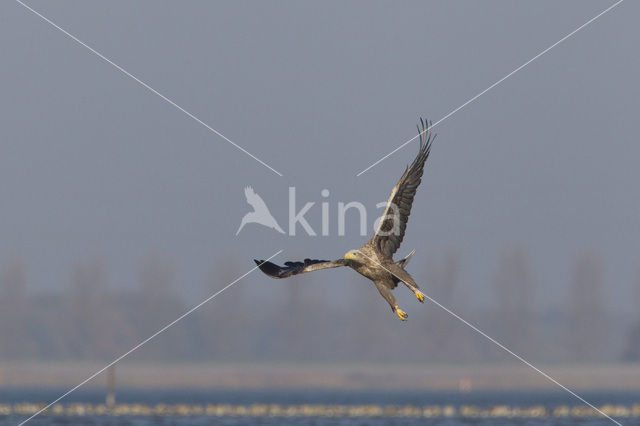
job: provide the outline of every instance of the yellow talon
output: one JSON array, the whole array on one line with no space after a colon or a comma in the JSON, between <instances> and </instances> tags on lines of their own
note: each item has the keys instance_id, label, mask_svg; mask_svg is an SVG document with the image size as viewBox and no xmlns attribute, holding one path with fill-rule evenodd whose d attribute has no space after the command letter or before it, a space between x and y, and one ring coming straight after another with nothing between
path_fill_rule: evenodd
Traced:
<instances>
[{"instance_id":1,"label":"yellow talon","mask_svg":"<svg viewBox=\"0 0 640 426\"><path fill-rule=\"evenodd\" d=\"M418 300L422 303L424 303L424 294L419 290L414 290L414 293Z\"/></svg>"},{"instance_id":2,"label":"yellow talon","mask_svg":"<svg viewBox=\"0 0 640 426\"><path fill-rule=\"evenodd\" d=\"M403 321L406 321L408 317L408 314L404 311L399 308L396 308L396 313L399 318Z\"/></svg>"}]
</instances>

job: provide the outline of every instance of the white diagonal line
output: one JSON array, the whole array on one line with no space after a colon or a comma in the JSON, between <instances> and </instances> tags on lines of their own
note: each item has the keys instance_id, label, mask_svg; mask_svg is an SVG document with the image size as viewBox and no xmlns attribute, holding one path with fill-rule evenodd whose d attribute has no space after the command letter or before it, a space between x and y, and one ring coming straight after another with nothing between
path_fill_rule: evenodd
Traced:
<instances>
[{"instance_id":1,"label":"white diagonal line","mask_svg":"<svg viewBox=\"0 0 640 426\"><path fill-rule=\"evenodd\" d=\"M200 124L226 141L258 162L280 176L284 175L272 167L212 127L181 106L176 103L146 83L105 56L58 25L20 0L16 0L16 2L42 19L94 54L108 63L162 99L195 121Z\"/></svg>"},{"instance_id":2,"label":"white diagonal line","mask_svg":"<svg viewBox=\"0 0 640 426\"><path fill-rule=\"evenodd\" d=\"M476 326L455 313L425 293L421 293L429 300L449 314L463 323L493 343L503 350L534 370L550 381L569 393L611 421L619 426L623 426L618 422L592 404L576 393L559 382L551 376L508 348L497 340L487 334ZM392 275L396 276L398 280L403 281L386 268L375 259L371 258L361 251L359 249L358 252L384 269Z\"/></svg>"},{"instance_id":3,"label":"white diagonal line","mask_svg":"<svg viewBox=\"0 0 640 426\"><path fill-rule=\"evenodd\" d=\"M204 300L193 307L160 329L102 368L94 373L77 385L72 388L44 407L17 425L21 426L28 422L82 386L138 349L171 327L204 305L254 271L259 267L257 265ZM283 250L281 249L267 259L267 261L280 254Z\"/></svg>"},{"instance_id":4,"label":"white diagonal line","mask_svg":"<svg viewBox=\"0 0 640 426\"><path fill-rule=\"evenodd\" d=\"M434 127L450 117L510 77L563 42L623 2L625 0L619 0L562 38L533 57L491 85L456 108L434 123L429 127ZM421 133L408 140L360 172L356 176L358 177L410 143L419 137Z\"/></svg>"}]
</instances>

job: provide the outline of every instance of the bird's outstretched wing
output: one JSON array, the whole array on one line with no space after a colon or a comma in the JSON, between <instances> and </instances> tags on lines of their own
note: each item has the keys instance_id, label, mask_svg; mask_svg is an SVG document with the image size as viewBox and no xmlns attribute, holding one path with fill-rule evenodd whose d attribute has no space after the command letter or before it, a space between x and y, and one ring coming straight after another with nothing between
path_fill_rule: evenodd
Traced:
<instances>
[{"instance_id":1,"label":"bird's outstretched wing","mask_svg":"<svg viewBox=\"0 0 640 426\"><path fill-rule=\"evenodd\" d=\"M333 268L347 265L348 260L344 259L341 259L333 261L312 259L306 259L302 262L285 262L285 266L280 266L268 261L254 259L254 260L262 272L273 278L285 278L290 276L322 269Z\"/></svg>"},{"instance_id":2,"label":"bird's outstretched wing","mask_svg":"<svg viewBox=\"0 0 640 426\"><path fill-rule=\"evenodd\" d=\"M255 192L251 186L247 186L245 189L245 196L248 204L252 206L256 212L269 211L265 203L261 197Z\"/></svg>"},{"instance_id":3,"label":"bird's outstretched wing","mask_svg":"<svg viewBox=\"0 0 640 426\"><path fill-rule=\"evenodd\" d=\"M412 164L406 168L404 173L390 194L383 216L371 241L376 248L384 255L391 258L402 242L414 198L422 177L425 163L429 155L432 143L435 138L430 129L431 123L421 119L418 128L420 139L420 145L419 152Z\"/></svg>"}]
</instances>

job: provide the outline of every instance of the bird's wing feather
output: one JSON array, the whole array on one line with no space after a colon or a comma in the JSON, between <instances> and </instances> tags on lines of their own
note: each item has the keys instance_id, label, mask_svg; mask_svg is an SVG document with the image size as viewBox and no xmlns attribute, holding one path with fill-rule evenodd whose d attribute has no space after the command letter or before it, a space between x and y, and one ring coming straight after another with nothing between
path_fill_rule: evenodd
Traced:
<instances>
[{"instance_id":1,"label":"bird's wing feather","mask_svg":"<svg viewBox=\"0 0 640 426\"><path fill-rule=\"evenodd\" d=\"M248 204L252 206L256 212L260 212L269 211L265 203L261 197L255 192L251 186L247 186L245 189L245 196Z\"/></svg>"},{"instance_id":2,"label":"bird's wing feather","mask_svg":"<svg viewBox=\"0 0 640 426\"><path fill-rule=\"evenodd\" d=\"M420 147L419 152L413 162L406 170L390 194L384 213L371 242L381 253L387 257L391 258L402 242L414 198L422 177L425 163L429 155L432 143L436 136L430 132L431 123L420 119L422 127L418 126L420 138ZM396 219L398 228L394 229L394 215L399 215Z\"/></svg>"},{"instance_id":3,"label":"bird's wing feather","mask_svg":"<svg viewBox=\"0 0 640 426\"><path fill-rule=\"evenodd\" d=\"M262 272L273 278L285 278L290 276L322 269L341 267L347 265L348 260L344 259L340 259L333 261L310 259L304 259L304 262L285 262L285 266L280 266L271 262L262 260L254 260Z\"/></svg>"}]
</instances>

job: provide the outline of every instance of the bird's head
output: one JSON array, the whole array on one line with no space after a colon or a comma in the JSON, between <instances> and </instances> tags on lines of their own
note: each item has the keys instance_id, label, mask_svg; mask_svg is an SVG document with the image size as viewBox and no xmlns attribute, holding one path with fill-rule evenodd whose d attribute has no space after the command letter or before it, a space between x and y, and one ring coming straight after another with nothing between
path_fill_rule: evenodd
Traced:
<instances>
[{"instance_id":1,"label":"bird's head","mask_svg":"<svg viewBox=\"0 0 640 426\"><path fill-rule=\"evenodd\" d=\"M361 260L362 256L359 251L360 250L350 250L344 255L344 259L357 261Z\"/></svg>"}]
</instances>

